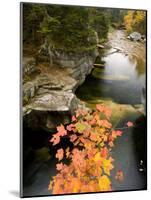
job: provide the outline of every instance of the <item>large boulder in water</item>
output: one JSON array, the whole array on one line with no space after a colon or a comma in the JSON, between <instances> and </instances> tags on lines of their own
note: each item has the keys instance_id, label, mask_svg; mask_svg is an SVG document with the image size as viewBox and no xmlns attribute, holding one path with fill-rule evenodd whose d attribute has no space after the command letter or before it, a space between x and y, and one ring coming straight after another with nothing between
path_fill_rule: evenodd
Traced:
<instances>
[{"instance_id":1,"label":"large boulder in water","mask_svg":"<svg viewBox=\"0 0 151 200\"><path fill-rule=\"evenodd\" d=\"M132 33L128 36L128 40L129 39L133 41L140 41L141 39L141 34L138 32L134 32Z\"/></svg>"}]
</instances>

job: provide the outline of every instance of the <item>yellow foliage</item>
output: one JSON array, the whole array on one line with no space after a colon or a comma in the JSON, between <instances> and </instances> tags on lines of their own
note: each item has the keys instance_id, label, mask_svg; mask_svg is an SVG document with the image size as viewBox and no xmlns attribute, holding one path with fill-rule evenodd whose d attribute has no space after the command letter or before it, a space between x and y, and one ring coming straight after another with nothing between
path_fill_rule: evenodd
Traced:
<instances>
[{"instance_id":1,"label":"yellow foliage","mask_svg":"<svg viewBox=\"0 0 151 200\"><path fill-rule=\"evenodd\" d=\"M128 11L127 15L124 17L124 21L126 29L128 32L131 32L132 30L133 16L133 12L135 11Z\"/></svg>"},{"instance_id":2,"label":"yellow foliage","mask_svg":"<svg viewBox=\"0 0 151 200\"><path fill-rule=\"evenodd\" d=\"M96 153L96 154L94 158L94 161L98 162L96 161L101 161L102 159L101 154L100 156L100 152Z\"/></svg>"},{"instance_id":3,"label":"yellow foliage","mask_svg":"<svg viewBox=\"0 0 151 200\"><path fill-rule=\"evenodd\" d=\"M111 183L109 179L106 175L103 175L103 177L102 175L100 179L99 177L99 185L100 191L110 191L111 189Z\"/></svg>"},{"instance_id":4,"label":"yellow foliage","mask_svg":"<svg viewBox=\"0 0 151 200\"><path fill-rule=\"evenodd\" d=\"M124 22L127 32L129 32L129 33L133 31L145 32L145 15L146 15L145 11L128 11L126 16L124 18Z\"/></svg>"},{"instance_id":5,"label":"yellow foliage","mask_svg":"<svg viewBox=\"0 0 151 200\"><path fill-rule=\"evenodd\" d=\"M113 164L112 166L111 160L107 159L104 159L103 162L103 167L104 171L107 175L111 175L110 174L111 169L113 169Z\"/></svg>"}]
</instances>

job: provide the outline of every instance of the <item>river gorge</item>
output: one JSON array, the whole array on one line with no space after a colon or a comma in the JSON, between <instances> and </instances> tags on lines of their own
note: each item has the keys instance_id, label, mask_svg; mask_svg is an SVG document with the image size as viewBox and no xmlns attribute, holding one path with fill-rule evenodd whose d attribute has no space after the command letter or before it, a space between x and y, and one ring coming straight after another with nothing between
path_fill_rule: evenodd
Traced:
<instances>
[{"instance_id":1,"label":"river gorge","mask_svg":"<svg viewBox=\"0 0 151 200\"><path fill-rule=\"evenodd\" d=\"M51 65L53 59L53 68L50 64L40 63L37 68L43 73L35 73L31 79L25 82L23 91L25 103L23 108L24 122L24 167L24 196L39 195L49 195L47 188L51 176L56 174L55 166L56 160L52 155L55 150L49 148L49 140L50 136L55 130L56 125L60 123L67 124L71 115L78 107L82 107L90 109L94 108L97 103L102 103L108 106L112 109L112 113L111 122L115 128L122 128L126 126L127 121L132 121L136 126L132 128L124 128L122 137L118 139L111 153L115 161L114 163L115 169L112 170L111 176L113 191L126 190L137 190L146 188L146 130L146 95L144 91L146 87L146 43L142 42L137 42L131 41L126 38L126 34L124 30L114 30L108 34L108 41L104 44L102 48L88 54L78 55L70 54L71 60L61 52L51 53ZM115 180L116 169L124 171L124 181L121 183ZM49 56L51 52L47 52ZM60 67L62 64L64 67Z\"/></svg>"}]
</instances>

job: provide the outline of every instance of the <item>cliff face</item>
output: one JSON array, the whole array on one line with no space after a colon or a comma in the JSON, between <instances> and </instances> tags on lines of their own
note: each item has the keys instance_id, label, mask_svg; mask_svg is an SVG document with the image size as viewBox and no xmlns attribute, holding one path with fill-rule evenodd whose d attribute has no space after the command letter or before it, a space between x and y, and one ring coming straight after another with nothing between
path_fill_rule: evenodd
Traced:
<instances>
[{"instance_id":1,"label":"cliff face","mask_svg":"<svg viewBox=\"0 0 151 200\"><path fill-rule=\"evenodd\" d=\"M67 53L60 50L51 50L49 47L50 64L56 64L62 67L62 68L66 68L68 71L70 76L76 80L78 85L82 84L84 82L85 78L91 71L93 67L94 62L98 54L97 50L89 51L91 52L75 53Z\"/></svg>"},{"instance_id":2,"label":"cliff face","mask_svg":"<svg viewBox=\"0 0 151 200\"><path fill-rule=\"evenodd\" d=\"M41 63L49 60L49 64L46 66L43 64L37 64L37 61L34 62L34 58L30 58L24 57L23 61L24 73L24 77L29 76L31 77L25 81L23 87L23 103L24 101L23 109L23 113L25 124L29 127L36 129L41 128L46 129L54 128L57 124L62 123L68 122L69 117L71 116L78 107L83 106L79 99L78 100L74 93L78 86L82 84L87 76L91 71L97 55L98 55L97 50L95 50L88 52L78 53L64 52L60 50L50 49L50 46L47 50L45 49L39 51L38 62L41 58ZM54 122L52 115L55 115L59 120Z\"/></svg>"}]
</instances>

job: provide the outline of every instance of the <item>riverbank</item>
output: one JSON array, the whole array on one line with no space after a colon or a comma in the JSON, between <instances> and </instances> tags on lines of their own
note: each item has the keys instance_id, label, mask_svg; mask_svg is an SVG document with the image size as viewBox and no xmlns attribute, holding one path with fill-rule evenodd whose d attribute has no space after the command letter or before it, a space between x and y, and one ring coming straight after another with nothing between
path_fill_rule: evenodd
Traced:
<instances>
[{"instance_id":1,"label":"riverbank","mask_svg":"<svg viewBox=\"0 0 151 200\"><path fill-rule=\"evenodd\" d=\"M136 41L136 42L128 40L126 32L122 30L116 30L118 31L109 32L108 35L108 42L106 44L107 47L110 48L114 48L115 50L117 49L122 53L128 56L133 59L139 59L145 62L146 56L146 42L142 42Z\"/></svg>"}]
</instances>

